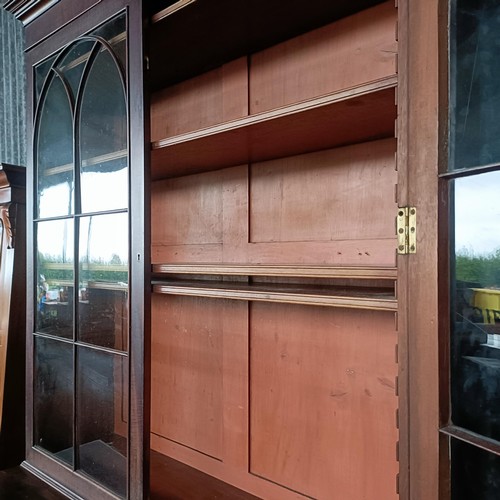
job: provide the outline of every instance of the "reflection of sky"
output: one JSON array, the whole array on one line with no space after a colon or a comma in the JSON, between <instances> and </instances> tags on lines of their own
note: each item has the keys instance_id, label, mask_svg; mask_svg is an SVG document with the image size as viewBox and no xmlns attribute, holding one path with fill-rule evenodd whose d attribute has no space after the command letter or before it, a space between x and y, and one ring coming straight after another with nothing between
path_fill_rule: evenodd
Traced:
<instances>
[{"instance_id":1,"label":"reflection of sky","mask_svg":"<svg viewBox=\"0 0 500 500\"><path fill-rule=\"evenodd\" d=\"M457 252L465 250L477 256L490 254L500 248L500 171L462 178L455 180L455 247Z\"/></svg>"},{"instance_id":2,"label":"reflection of sky","mask_svg":"<svg viewBox=\"0 0 500 500\"><path fill-rule=\"evenodd\" d=\"M124 208L128 207L128 169L124 168L113 172L84 172L82 176L81 182L83 210L94 212ZM65 182L45 188L40 194L39 208L40 218L48 217L60 215L66 215L73 209L69 206L71 199L70 185Z\"/></svg>"},{"instance_id":3,"label":"reflection of sky","mask_svg":"<svg viewBox=\"0 0 500 500\"><path fill-rule=\"evenodd\" d=\"M122 264L126 264L128 260L128 216L125 212L117 214L103 215L81 218L80 258L92 262L110 262L117 254ZM41 254L51 257L55 257L61 262L73 262L73 219L64 219L39 223L38 240L38 249Z\"/></svg>"},{"instance_id":4,"label":"reflection of sky","mask_svg":"<svg viewBox=\"0 0 500 500\"><path fill-rule=\"evenodd\" d=\"M114 255L118 255L122 263L126 263L128 259L128 218L127 213L92 217L90 241L88 241L88 224L89 218L83 217L81 225L81 252L87 254L90 261L96 261L109 262ZM82 177L82 193L86 209L94 212L126 208L128 204L128 168L112 172L86 172ZM67 260L72 260L73 250L72 220L62 220L41 223L41 230L38 235L38 248L41 253L50 256L60 256L65 255ZM69 187L67 183L45 188L40 198L40 217L57 214L66 215L68 210Z\"/></svg>"}]
</instances>

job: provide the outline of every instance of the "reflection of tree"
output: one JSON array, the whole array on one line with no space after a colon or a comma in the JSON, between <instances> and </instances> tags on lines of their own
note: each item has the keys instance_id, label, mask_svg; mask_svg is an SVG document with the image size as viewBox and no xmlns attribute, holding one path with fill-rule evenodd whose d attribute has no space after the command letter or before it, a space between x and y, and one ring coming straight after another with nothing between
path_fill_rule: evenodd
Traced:
<instances>
[{"instance_id":1,"label":"reflection of tree","mask_svg":"<svg viewBox=\"0 0 500 500\"><path fill-rule=\"evenodd\" d=\"M500 287L500 248L488 255L476 255L471 251L463 249L457 252L456 257L456 279L465 282L480 283L482 287Z\"/></svg>"},{"instance_id":2,"label":"reflection of tree","mask_svg":"<svg viewBox=\"0 0 500 500\"><path fill-rule=\"evenodd\" d=\"M128 278L127 263L123 263L118 254L113 254L110 260L96 259L89 261L84 257L81 262L80 275L80 281L91 281L128 282ZM73 270L73 263L70 262L62 263L60 257L40 253L38 256L38 274L43 274L47 282L53 284L61 282L73 281L74 277Z\"/></svg>"}]
</instances>

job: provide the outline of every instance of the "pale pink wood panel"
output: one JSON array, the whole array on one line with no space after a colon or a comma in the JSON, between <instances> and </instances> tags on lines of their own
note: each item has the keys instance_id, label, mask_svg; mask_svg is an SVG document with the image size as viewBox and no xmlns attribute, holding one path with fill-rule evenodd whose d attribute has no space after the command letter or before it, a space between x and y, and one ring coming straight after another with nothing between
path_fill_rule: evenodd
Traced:
<instances>
[{"instance_id":1,"label":"pale pink wood panel","mask_svg":"<svg viewBox=\"0 0 500 500\"><path fill-rule=\"evenodd\" d=\"M390 139L253 164L251 168L250 197L250 241L255 243L268 242L292 242L377 239L395 237L394 218L397 209L394 197L394 187L396 183L395 160L395 140Z\"/></svg>"},{"instance_id":2,"label":"pale pink wood panel","mask_svg":"<svg viewBox=\"0 0 500 500\"><path fill-rule=\"evenodd\" d=\"M202 244L215 244L222 243L222 233L223 229L222 220L223 215L222 202L224 172L217 171L156 182L152 184L151 196L152 210L152 245L179 245Z\"/></svg>"},{"instance_id":3,"label":"pale pink wood panel","mask_svg":"<svg viewBox=\"0 0 500 500\"><path fill-rule=\"evenodd\" d=\"M392 0L382 4L255 54L251 57L250 86L250 113L252 114L308 99L383 78L396 73L395 56L397 47L395 39L397 11Z\"/></svg>"},{"instance_id":4,"label":"pale pink wood panel","mask_svg":"<svg viewBox=\"0 0 500 500\"><path fill-rule=\"evenodd\" d=\"M248 89L247 58L243 57L202 75L157 92L152 95L151 102L151 140L156 141L172 136L195 130L202 129L220 123L244 117L248 114Z\"/></svg>"},{"instance_id":5,"label":"pale pink wood panel","mask_svg":"<svg viewBox=\"0 0 500 500\"><path fill-rule=\"evenodd\" d=\"M222 244L204 244L198 245L194 244L188 245L164 245L158 242L152 246L151 253L152 264L165 263L222 263L223 248Z\"/></svg>"},{"instance_id":6,"label":"pale pink wood panel","mask_svg":"<svg viewBox=\"0 0 500 500\"><path fill-rule=\"evenodd\" d=\"M248 244L245 251L240 254L239 261L255 264L285 264L292 265L296 264L313 265L354 266L383 266L393 267L396 263L396 238L386 238L384 239L360 239L320 242L286 242L252 243ZM393 218L392 214L387 216Z\"/></svg>"},{"instance_id":7,"label":"pale pink wood panel","mask_svg":"<svg viewBox=\"0 0 500 500\"><path fill-rule=\"evenodd\" d=\"M223 414L224 410L223 387L223 303L207 299L176 297L169 297L153 294L152 299L152 326L151 375L152 385L151 432L218 459L223 459Z\"/></svg>"},{"instance_id":8,"label":"pale pink wood panel","mask_svg":"<svg viewBox=\"0 0 500 500\"><path fill-rule=\"evenodd\" d=\"M214 169L233 166L255 161L262 161L382 138L393 137L396 111L393 81L389 87L384 83L379 91L342 98L298 112L285 109L275 117L271 118L264 115L193 134L178 137L161 144L154 144L151 156L151 174L153 179L189 174Z\"/></svg>"},{"instance_id":9,"label":"pale pink wood panel","mask_svg":"<svg viewBox=\"0 0 500 500\"><path fill-rule=\"evenodd\" d=\"M250 416L250 453L250 472L317 499L382 500L395 500L398 465L396 458L397 431L396 426L397 399L395 389L397 370L395 351L397 337L394 314L390 313L254 303L250 311Z\"/></svg>"}]
</instances>

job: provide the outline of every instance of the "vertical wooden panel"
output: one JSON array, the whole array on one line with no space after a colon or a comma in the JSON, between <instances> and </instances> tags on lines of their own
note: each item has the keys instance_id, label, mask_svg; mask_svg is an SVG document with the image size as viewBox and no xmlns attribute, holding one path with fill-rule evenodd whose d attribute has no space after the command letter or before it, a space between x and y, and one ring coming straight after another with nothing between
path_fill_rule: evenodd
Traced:
<instances>
[{"instance_id":1,"label":"vertical wooden panel","mask_svg":"<svg viewBox=\"0 0 500 500\"><path fill-rule=\"evenodd\" d=\"M250 241L254 243L262 242L323 241L389 238L394 238L394 225L392 217L396 210L394 199L394 187L395 181L394 158L395 140L389 139L254 164L251 168L250 225Z\"/></svg>"},{"instance_id":2,"label":"vertical wooden panel","mask_svg":"<svg viewBox=\"0 0 500 500\"><path fill-rule=\"evenodd\" d=\"M170 260L181 261L187 261L191 259L202 262L216 262L220 260L223 225L223 180L227 174L223 171L218 171L155 182L152 186L151 195L152 258L153 262L164 262Z\"/></svg>"},{"instance_id":3,"label":"vertical wooden panel","mask_svg":"<svg viewBox=\"0 0 500 500\"><path fill-rule=\"evenodd\" d=\"M394 356L396 340L394 315L386 313L255 303L251 307L250 332L251 360L250 372L251 406L251 472L291 489L315 498L345 498L351 500L374 498L387 500L397 498L395 485L398 468L396 457L397 432L395 419L397 404L395 385L397 370Z\"/></svg>"},{"instance_id":4,"label":"vertical wooden panel","mask_svg":"<svg viewBox=\"0 0 500 500\"><path fill-rule=\"evenodd\" d=\"M154 295L152 305L154 313L152 323L152 417L151 428L152 432L221 460L223 456L223 313L222 303L205 299L174 297Z\"/></svg>"},{"instance_id":5,"label":"vertical wooden panel","mask_svg":"<svg viewBox=\"0 0 500 500\"><path fill-rule=\"evenodd\" d=\"M151 101L151 140L155 141L168 137L191 131L205 128L209 126L243 117L248 114L248 91L247 58L243 57L224 65L219 68L153 94Z\"/></svg>"},{"instance_id":6,"label":"vertical wooden panel","mask_svg":"<svg viewBox=\"0 0 500 500\"><path fill-rule=\"evenodd\" d=\"M160 296L154 295L153 300L152 371L152 433L223 462L230 468L245 470L248 466L248 304L244 302L223 301L219 300Z\"/></svg>"},{"instance_id":7,"label":"vertical wooden panel","mask_svg":"<svg viewBox=\"0 0 500 500\"><path fill-rule=\"evenodd\" d=\"M372 81L394 74L396 46L395 41L396 11L392 0L283 43L253 55L251 59L250 84L250 113L253 114Z\"/></svg>"},{"instance_id":8,"label":"vertical wooden panel","mask_svg":"<svg viewBox=\"0 0 500 500\"><path fill-rule=\"evenodd\" d=\"M417 254L399 258L398 266L400 271L400 346L402 403L400 423L402 427L400 448L402 456L401 498L435 500L441 498L439 492L439 356L438 252L438 196L439 116L439 96L440 72L446 72L446 57L440 70L439 63L439 33L446 37L446 16L440 17L439 9L446 10L447 2L436 0L411 0L407 2L399 2L399 42L400 46L398 104L398 192L399 204L416 206L418 211Z\"/></svg>"}]
</instances>

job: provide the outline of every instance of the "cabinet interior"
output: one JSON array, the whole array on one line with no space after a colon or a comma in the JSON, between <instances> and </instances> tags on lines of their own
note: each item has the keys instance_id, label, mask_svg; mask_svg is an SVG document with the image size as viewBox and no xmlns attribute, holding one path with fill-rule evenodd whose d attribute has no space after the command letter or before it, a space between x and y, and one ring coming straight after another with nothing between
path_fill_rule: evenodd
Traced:
<instances>
[{"instance_id":1,"label":"cabinet interior","mask_svg":"<svg viewBox=\"0 0 500 500\"><path fill-rule=\"evenodd\" d=\"M376 490L381 498L396 498L397 448L396 344L397 276L394 229L396 169L396 9L391 1L322 2L276 2L185 1L165 2L164 11L154 12L150 43L151 137L151 256L153 276L151 370L151 449L262 498L327 498L334 488L342 498L360 499Z\"/></svg>"}]
</instances>

